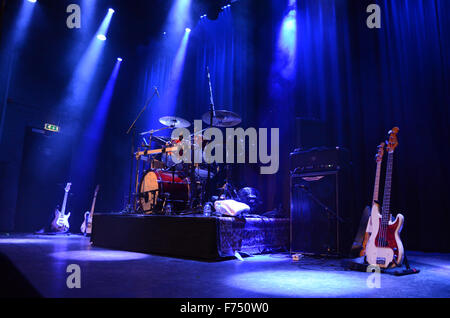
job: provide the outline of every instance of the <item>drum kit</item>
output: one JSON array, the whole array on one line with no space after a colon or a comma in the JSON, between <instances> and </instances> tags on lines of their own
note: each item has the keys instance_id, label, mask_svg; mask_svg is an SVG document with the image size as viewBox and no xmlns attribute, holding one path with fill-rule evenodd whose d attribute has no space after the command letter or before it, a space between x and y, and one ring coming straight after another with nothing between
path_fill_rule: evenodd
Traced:
<instances>
[{"instance_id":1,"label":"drum kit","mask_svg":"<svg viewBox=\"0 0 450 318\"><path fill-rule=\"evenodd\" d=\"M232 168L230 164L205 163L188 163L174 159L175 154L180 154L180 149L189 149L193 153L200 148L204 149L211 141L205 140L196 132L187 138L181 136L174 140L154 134L165 130L180 128L187 128L191 126L191 122L182 118L173 116L163 116L158 121L164 126L158 129L154 129L140 133L143 143L135 153L134 148L135 124L155 95L160 96L157 87L154 87L154 93L147 101L126 133L132 133L132 158L136 160L135 168L134 195L132 193L133 165L130 166L130 187L128 205L125 211L152 214L194 213L199 209L207 208L211 205L210 201L216 193L218 199L233 199L238 195L231 182L230 175ZM210 127L225 128L230 128L239 124L242 120L240 116L228 110L215 110L209 67L206 67L209 92L209 111L202 116L202 121ZM152 142L158 145L152 149ZM133 206L130 202L133 197ZM218 188L219 184L223 186Z\"/></svg>"},{"instance_id":2,"label":"drum kit","mask_svg":"<svg viewBox=\"0 0 450 318\"><path fill-rule=\"evenodd\" d=\"M180 151L180 146L186 144L193 147L187 148L194 152L196 146L204 148L210 141L204 139L196 133L192 134L188 140L184 140L182 136L174 140L170 138L154 135L164 130L179 128L189 128L192 124L183 118L171 116L165 116L158 120L164 127L139 133L144 141L134 154L136 160L135 181L135 197L133 210L138 213L151 214L161 214L168 215L182 213L194 213L204 207L214 194L219 198L232 198L237 193L230 180L230 173L232 168L231 164L203 163L176 163L174 156L176 151ZM227 128L237 126L241 121L240 116L230 111L213 109L204 114L202 118L203 122L210 126L220 128Z\"/></svg>"}]
</instances>

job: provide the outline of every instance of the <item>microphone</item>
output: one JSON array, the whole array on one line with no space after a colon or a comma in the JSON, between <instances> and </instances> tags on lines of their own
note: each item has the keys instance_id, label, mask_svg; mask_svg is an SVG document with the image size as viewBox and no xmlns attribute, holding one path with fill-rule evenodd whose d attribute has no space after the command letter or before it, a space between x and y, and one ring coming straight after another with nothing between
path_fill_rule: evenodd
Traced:
<instances>
[{"instance_id":1,"label":"microphone","mask_svg":"<svg viewBox=\"0 0 450 318\"><path fill-rule=\"evenodd\" d=\"M154 87L155 91L156 95L157 93L158 98L160 98L160 95L156 86Z\"/></svg>"}]
</instances>

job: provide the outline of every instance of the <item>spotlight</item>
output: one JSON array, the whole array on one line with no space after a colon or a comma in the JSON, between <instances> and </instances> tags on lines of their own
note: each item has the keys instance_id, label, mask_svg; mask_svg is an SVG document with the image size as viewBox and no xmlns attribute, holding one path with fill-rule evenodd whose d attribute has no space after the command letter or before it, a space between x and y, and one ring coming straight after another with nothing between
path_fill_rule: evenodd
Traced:
<instances>
[{"instance_id":1,"label":"spotlight","mask_svg":"<svg viewBox=\"0 0 450 318\"><path fill-rule=\"evenodd\" d=\"M123 59L119 57L118 56L117 61L121 62Z\"/></svg>"},{"instance_id":2,"label":"spotlight","mask_svg":"<svg viewBox=\"0 0 450 318\"><path fill-rule=\"evenodd\" d=\"M28 0L28 2L33 3L34 3L38 0Z\"/></svg>"},{"instance_id":3,"label":"spotlight","mask_svg":"<svg viewBox=\"0 0 450 318\"><path fill-rule=\"evenodd\" d=\"M106 40L106 36L103 34L98 34L97 37L98 40L105 41Z\"/></svg>"},{"instance_id":4,"label":"spotlight","mask_svg":"<svg viewBox=\"0 0 450 318\"><path fill-rule=\"evenodd\" d=\"M110 8L108 10L109 13L114 13L115 12L114 9Z\"/></svg>"},{"instance_id":5,"label":"spotlight","mask_svg":"<svg viewBox=\"0 0 450 318\"><path fill-rule=\"evenodd\" d=\"M185 30L187 33L191 32L191 29L190 28L186 28Z\"/></svg>"}]
</instances>

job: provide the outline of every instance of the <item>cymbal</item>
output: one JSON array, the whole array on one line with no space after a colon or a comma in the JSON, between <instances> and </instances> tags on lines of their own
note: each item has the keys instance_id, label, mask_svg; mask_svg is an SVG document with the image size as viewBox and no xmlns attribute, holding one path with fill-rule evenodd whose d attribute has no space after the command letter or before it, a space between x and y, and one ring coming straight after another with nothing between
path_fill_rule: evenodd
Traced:
<instances>
[{"instance_id":1,"label":"cymbal","mask_svg":"<svg viewBox=\"0 0 450 318\"><path fill-rule=\"evenodd\" d=\"M159 119L159 122L164 125L169 127L178 128L185 128L190 126L191 124L190 122L182 118L173 116L164 116Z\"/></svg>"},{"instance_id":2,"label":"cymbal","mask_svg":"<svg viewBox=\"0 0 450 318\"><path fill-rule=\"evenodd\" d=\"M239 115L230 111L224 110L215 110L215 115L213 118L212 125L218 127L232 127L238 125L242 121ZM211 118L211 111L206 112L202 117L203 122L207 124L210 124Z\"/></svg>"}]
</instances>

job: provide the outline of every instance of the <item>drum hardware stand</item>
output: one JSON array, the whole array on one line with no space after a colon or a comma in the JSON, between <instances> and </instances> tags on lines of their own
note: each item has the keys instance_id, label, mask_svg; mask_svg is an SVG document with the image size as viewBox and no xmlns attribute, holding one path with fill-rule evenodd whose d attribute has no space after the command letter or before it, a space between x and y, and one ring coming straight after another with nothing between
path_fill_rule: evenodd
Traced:
<instances>
[{"instance_id":1,"label":"drum hardware stand","mask_svg":"<svg viewBox=\"0 0 450 318\"><path fill-rule=\"evenodd\" d=\"M166 141L157 136L153 136L154 133L157 132L168 129L171 129L175 127L173 126L167 126L158 129L154 129L144 132L140 133L141 137L142 136L149 134L149 142L146 141L145 137L143 137L143 139L145 143L142 147L151 148L152 139L155 138L164 143L165 145L166 143ZM150 167L153 168L154 156L151 156ZM166 159L166 166L167 164L167 157ZM138 190L137 188L136 192Z\"/></svg>"},{"instance_id":2,"label":"drum hardware stand","mask_svg":"<svg viewBox=\"0 0 450 318\"><path fill-rule=\"evenodd\" d=\"M136 211L136 197L135 199L136 194L135 192L132 196L132 180L133 163L135 159L134 153L135 133L135 124L142 114L146 109L148 105L155 95L159 95L158 91L156 87L154 87L154 92L150 98L148 99L143 107L140 111L135 119L131 125L128 129L126 133L128 135L132 132L131 152L130 175L130 183L129 188L128 203L124 210L128 213L131 213ZM133 206L131 203L131 199L133 195Z\"/></svg>"},{"instance_id":3,"label":"drum hardware stand","mask_svg":"<svg viewBox=\"0 0 450 318\"><path fill-rule=\"evenodd\" d=\"M230 164L227 164L225 165L226 173L225 183L221 189L223 190L222 195L225 195L226 198L235 199L239 196L238 195L236 189L232 183L230 175Z\"/></svg>"},{"instance_id":4,"label":"drum hardware stand","mask_svg":"<svg viewBox=\"0 0 450 318\"><path fill-rule=\"evenodd\" d=\"M172 207L170 203L168 203L170 197L170 193L165 193L161 196L163 196L163 204L161 212L165 215L172 215Z\"/></svg>"},{"instance_id":5,"label":"drum hardware stand","mask_svg":"<svg viewBox=\"0 0 450 318\"><path fill-rule=\"evenodd\" d=\"M149 190L151 191L142 192L137 194L137 195L139 199L143 198L148 202L150 198L149 199L149 194L151 195L151 199L153 202L152 201L152 206L156 206L156 202L155 198L156 196L155 194L160 190ZM151 210L142 210L142 213L146 214L149 211L153 211Z\"/></svg>"}]
</instances>

